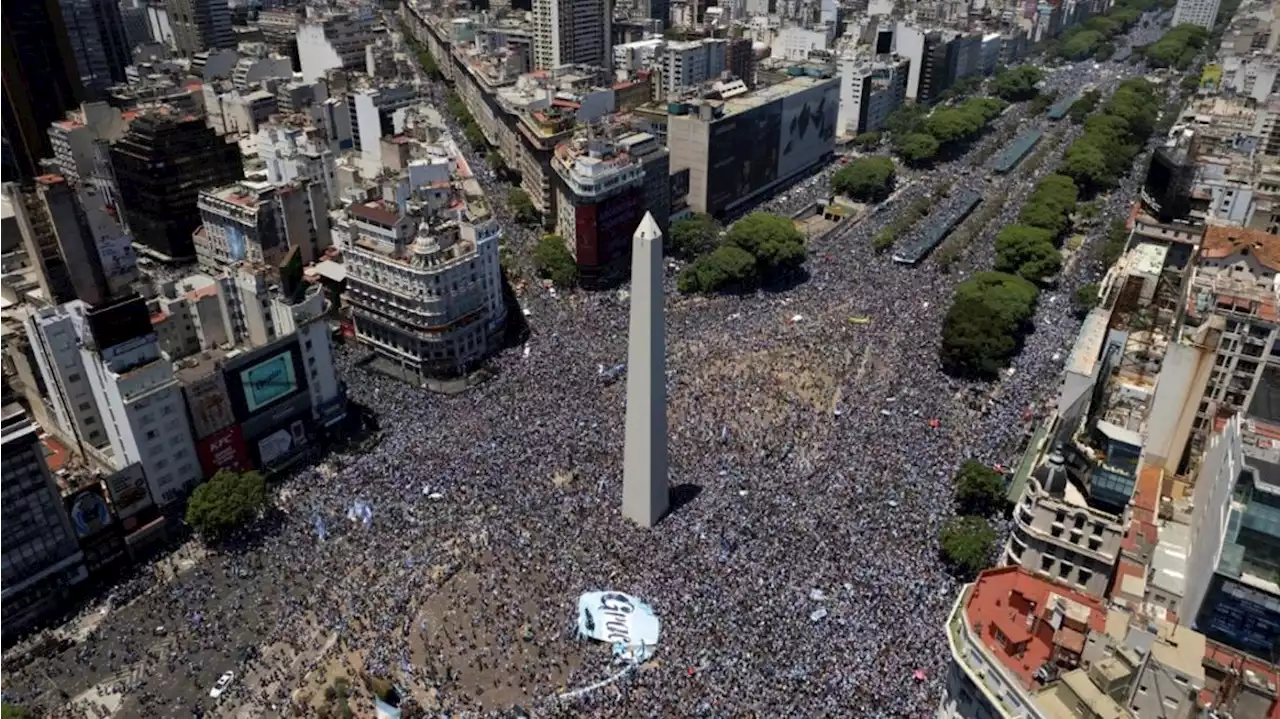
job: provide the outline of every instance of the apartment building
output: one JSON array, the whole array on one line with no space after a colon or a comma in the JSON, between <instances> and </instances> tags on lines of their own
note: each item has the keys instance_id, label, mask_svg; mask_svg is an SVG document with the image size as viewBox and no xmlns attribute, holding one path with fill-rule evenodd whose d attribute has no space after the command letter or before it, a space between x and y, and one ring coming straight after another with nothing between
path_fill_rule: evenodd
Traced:
<instances>
[{"instance_id":1,"label":"apartment building","mask_svg":"<svg viewBox=\"0 0 1280 719\"><path fill-rule=\"evenodd\" d=\"M332 245L324 185L303 179L277 185L269 183L245 181L231 185L201 191L199 201L202 225L192 237L201 269L216 271L222 266L244 261L254 264L279 265L291 249L298 248L305 265L319 260L323 251Z\"/></svg>"},{"instance_id":2,"label":"apartment building","mask_svg":"<svg viewBox=\"0 0 1280 719\"><path fill-rule=\"evenodd\" d=\"M1200 26L1208 30L1212 30L1216 22L1219 8L1220 0L1178 0L1175 7L1172 25L1191 24Z\"/></svg>"},{"instance_id":3,"label":"apartment building","mask_svg":"<svg viewBox=\"0 0 1280 719\"><path fill-rule=\"evenodd\" d=\"M843 136L855 136L862 133L882 130L887 116L905 104L910 65L909 60L892 56L878 56L874 58L845 57L840 64L841 90L839 114L837 119L838 133Z\"/></svg>"},{"instance_id":4,"label":"apartment building","mask_svg":"<svg viewBox=\"0 0 1280 719\"><path fill-rule=\"evenodd\" d=\"M535 33L534 61L537 69L551 69L568 64L585 64L608 68L612 59L612 7L606 0L533 0L533 14Z\"/></svg>"},{"instance_id":5,"label":"apartment building","mask_svg":"<svg viewBox=\"0 0 1280 719\"><path fill-rule=\"evenodd\" d=\"M669 42L658 54L654 66L659 72L659 82L653 86L654 98L659 101L664 101L669 97L678 96L687 89L717 78L728 69L728 59L729 41L721 39L705 39L691 42Z\"/></svg>"},{"instance_id":6,"label":"apartment building","mask_svg":"<svg viewBox=\"0 0 1280 719\"><path fill-rule=\"evenodd\" d=\"M296 34L296 44L303 81L310 82L323 79L328 71L342 69L362 72L366 67L366 46L371 44L378 38L371 21L344 13L322 13L310 16L298 22Z\"/></svg>"}]
</instances>

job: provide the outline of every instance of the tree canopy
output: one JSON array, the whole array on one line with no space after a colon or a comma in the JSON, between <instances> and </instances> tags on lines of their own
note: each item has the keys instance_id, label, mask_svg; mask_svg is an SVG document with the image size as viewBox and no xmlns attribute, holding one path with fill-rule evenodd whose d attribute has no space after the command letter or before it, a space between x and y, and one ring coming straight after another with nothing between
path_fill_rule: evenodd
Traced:
<instances>
[{"instance_id":1,"label":"tree canopy","mask_svg":"<svg viewBox=\"0 0 1280 719\"><path fill-rule=\"evenodd\" d=\"M1071 177L1059 174L1051 174L1041 180L1020 211L1019 222L1026 225L1048 231L1053 239L1060 237L1066 230L1070 221L1070 214L1074 211L1078 197L1078 193Z\"/></svg>"},{"instance_id":2,"label":"tree canopy","mask_svg":"<svg viewBox=\"0 0 1280 719\"><path fill-rule=\"evenodd\" d=\"M683 260L690 261L715 249L722 227L712 216L699 212L690 217L672 223L669 230L670 240L667 246L670 254Z\"/></svg>"},{"instance_id":3,"label":"tree canopy","mask_svg":"<svg viewBox=\"0 0 1280 719\"><path fill-rule=\"evenodd\" d=\"M1170 29L1157 41L1146 48L1145 57L1153 67L1163 68L1172 67L1182 70L1189 68L1193 63L1200 49L1204 47L1209 38L1209 32L1205 28L1188 23L1184 23Z\"/></svg>"},{"instance_id":4,"label":"tree canopy","mask_svg":"<svg viewBox=\"0 0 1280 719\"><path fill-rule=\"evenodd\" d=\"M936 156L940 148L940 142L928 133L912 133L905 135L893 135L893 149L898 155L908 162L916 165L924 163Z\"/></svg>"},{"instance_id":5,"label":"tree canopy","mask_svg":"<svg viewBox=\"0 0 1280 719\"><path fill-rule=\"evenodd\" d=\"M745 289L753 285L757 277L757 266L755 257L746 251L735 246L722 246L696 260L681 270L677 278L677 287L681 293L710 293L727 289Z\"/></svg>"},{"instance_id":6,"label":"tree canopy","mask_svg":"<svg viewBox=\"0 0 1280 719\"><path fill-rule=\"evenodd\" d=\"M1044 79L1043 72L1037 67L1030 65L1022 65L1017 67L1003 70L995 75L994 82L994 91L996 95L1004 100L1012 102L1029 100L1034 98L1038 93L1036 86Z\"/></svg>"},{"instance_id":7,"label":"tree canopy","mask_svg":"<svg viewBox=\"0 0 1280 719\"><path fill-rule=\"evenodd\" d=\"M1059 171L1071 179L1082 190L1093 192L1115 186L1121 177L1128 173L1143 144L1154 130L1159 111L1159 103L1154 86L1142 78L1133 78L1123 82L1097 113L1084 118L1085 132L1068 148ZM1074 105L1071 111L1073 121L1077 121L1081 114Z\"/></svg>"},{"instance_id":8,"label":"tree canopy","mask_svg":"<svg viewBox=\"0 0 1280 719\"><path fill-rule=\"evenodd\" d=\"M1028 331L1039 291L1033 283L1016 275L999 272L980 272L956 286L952 304L944 318L940 358L945 369L953 375L981 378L993 378L1016 353L1021 337Z\"/></svg>"},{"instance_id":9,"label":"tree canopy","mask_svg":"<svg viewBox=\"0 0 1280 719\"><path fill-rule=\"evenodd\" d=\"M1018 224L1013 224L1002 229L996 238L996 253L995 270L1002 272L1013 273L1033 282L1041 282L1057 274L1061 267L1062 255L1054 243L1054 235L1048 231L1037 227Z\"/></svg>"},{"instance_id":10,"label":"tree canopy","mask_svg":"<svg viewBox=\"0 0 1280 719\"><path fill-rule=\"evenodd\" d=\"M988 566L994 550L996 537L995 533L987 520L979 516L963 516L953 518L946 523L941 531L940 546L944 558L958 570L968 576L974 575Z\"/></svg>"},{"instance_id":11,"label":"tree canopy","mask_svg":"<svg viewBox=\"0 0 1280 719\"><path fill-rule=\"evenodd\" d=\"M536 224L539 219L538 211L525 191L519 188L511 188L508 193L508 203L516 221L522 224Z\"/></svg>"},{"instance_id":12,"label":"tree canopy","mask_svg":"<svg viewBox=\"0 0 1280 719\"><path fill-rule=\"evenodd\" d=\"M1091 283L1080 286L1076 289L1073 299L1078 314L1082 316L1086 314L1096 307L1100 303L1099 286Z\"/></svg>"},{"instance_id":13,"label":"tree canopy","mask_svg":"<svg viewBox=\"0 0 1280 719\"><path fill-rule=\"evenodd\" d=\"M895 165L891 158L879 156L870 156L856 159L838 170L832 178L833 189L838 193L863 201L878 201L888 196L892 190L895 177Z\"/></svg>"},{"instance_id":14,"label":"tree canopy","mask_svg":"<svg viewBox=\"0 0 1280 719\"><path fill-rule=\"evenodd\" d=\"M967 460L962 465L956 476L955 491L955 500L961 513L983 516L987 516L1002 509L1007 500L1005 495L1006 487L1004 476L999 472L977 460Z\"/></svg>"},{"instance_id":15,"label":"tree canopy","mask_svg":"<svg viewBox=\"0 0 1280 719\"><path fill-rule=\"evenodd\" d=\"M853 144L857 147L866 150L877 148L882 140L882 133L877 131L869 131L858 134L854 139Z\"/></svg>"},{"instance_id":16,"label":"tree canopy","mask_svg":"<svg viewBox=\"0 0 1280 719\"><path fill-rule=\"evenodd\" d=\"M186 521L196 532L207 539L220 539L248 525L267 507L268 495L265 479L260 473L254 471L241 473L224 470L215 474L213 478L197 487L192 494L187 506Z\"/></svg>"},{"instance_id":17,"label":"tree canopy","mask_svg":"<svg viewBox=\"0 0 1280 719\"><path fill-rule=\"evenodd\" d=\"M800 267L806 259L805 239L789 218L762 212L754 212L735 223L724 236L724 244L744 250L755 258L759 274L765 277L789 272Z\"/></svg>"},{"instance_id":18,"label":"tree canopy","mask_svg":"<svg viewBox=\"0 0 1280 719\"><path fill-rule=\"evenodd\" d=\"M564 289L571 288L576 284L578 272L576 261L560 235L549 234L542 237L535 246L533 252L533 262L539 278L550 279L555 286Z\"/></svg>"}]
</instances>

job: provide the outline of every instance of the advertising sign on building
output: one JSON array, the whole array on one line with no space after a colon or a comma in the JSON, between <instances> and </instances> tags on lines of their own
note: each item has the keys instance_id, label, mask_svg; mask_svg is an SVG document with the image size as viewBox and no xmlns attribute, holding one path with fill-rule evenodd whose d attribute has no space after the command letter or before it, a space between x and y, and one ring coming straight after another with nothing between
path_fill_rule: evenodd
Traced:
<instances>
[{"instance_id":1,"label":"advertising sign on building","mask_svg":"<svg viewBox=\"0 0 1280 719\"><path fill-rule=\"evenodd\" d=\"M196 439L203 439L235 423L235 418L225 380L221 371L213 371L208 375L187 383L184 389Z\"/></svg>"},{"instance_id":2,"label":"advertising sign on building","mask_svg":"<svg viewBox=\"0 0 1280 719\"><path fill-rule=\"evenodd\" d=\"M105 482L110 500L118 518L123 521L137 514L153 504L141 463L134 463L106 478Z\"/></svg>"},{"instance_id":3,"label":"advertising sign on building","mask_svg":"<svg viewBox=\"0 0 1280 719\"><path fill-rule=\"evenodd\" d=\"M242 472L252 469L252 463L239 425L233 425L197 442L197 451L205 476L210 477L222 470Z\"/></svg>"},{"instance_id":4,"label":"advertising sign on building","mask_svg":"<svg viewBox=\"0 0 1280 719\"><path fill-rule=\"evenodd\" d=\"M289 458L307 444L307 439L305 426L302 420L295 420L290 427L280 429L266 436L258 442L259 453L263 465L268 465Z\"/></svg>"},{"instance_id":5,"label":"advertising sign on building","mask_svg":"<svg viewBox=\"0 0 1280 719\"><path fill-rule=\"evenodd\" d=\"M85 490L73 496L68 502L68 512L78 537L83 539L93 536L109 526L113 522L107 503L105 499L97 488Z\"/></svg>"}]
</instances>

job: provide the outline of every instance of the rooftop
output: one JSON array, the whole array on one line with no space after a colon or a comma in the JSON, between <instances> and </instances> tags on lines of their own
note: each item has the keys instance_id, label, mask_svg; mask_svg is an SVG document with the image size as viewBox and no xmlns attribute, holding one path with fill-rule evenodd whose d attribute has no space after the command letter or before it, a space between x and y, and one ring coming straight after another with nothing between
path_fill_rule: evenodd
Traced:
<instances>
[{"instance_id":1,"label":"rooftop","mask_svg":"<svg viewBox=\"0 0 1280 719\"><path fill-rule=\"evenodd\" d=\"M379 200L375 200L364 203L353 203L348 207L348 211L352 216L386 226L394 226L401 216L397 208L389 203Z\"/></svg>"},{"instance_id":2,"label":"rooftop","mask_svg":"<svg viewBox=\"0 0 1280 719\"><path fill-rule=\"evenodd\" d=\"M1003 567L984 571L973 586L964 610L966 620L979 636L991 656L998 661L1028 689L1035 687L1034 674L1059 651L1080 652L1083 648L1084 636L1091 632L1102 632L1105 628L1106 611L1098 599L1039 578L1018 567Z\"/></svg>"},{"instance_id":3,"label":"rooftop","mask_svg":"<svg viewBox=\"0 0 1280 719\"><path fill-rule=\"evenodd\" d=\"M1273 270L1280 271L1280 235L1269 233L1263 230L1245 228L1236 226L1209 226L1205 230L1201 252L1202 257L1220 259L1236 254L1247 255L1251 253L1260 263Z\"/></svg>"}]
</instances>

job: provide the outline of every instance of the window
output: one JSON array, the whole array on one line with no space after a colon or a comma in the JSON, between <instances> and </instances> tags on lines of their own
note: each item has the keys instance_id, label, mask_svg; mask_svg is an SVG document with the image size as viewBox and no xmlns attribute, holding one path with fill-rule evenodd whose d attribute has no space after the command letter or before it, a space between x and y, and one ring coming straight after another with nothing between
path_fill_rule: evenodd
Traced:
<instances>
[{"instance_id":1,"label":"window","mask_svg":"<svg viewBox=\"0 0 1280 719\"><path fill-rule=\"evenodd\" d=\"M145 435L146 440L152 440L156 438L158 434L156 430L148 430Z\"/></svg>"},{"instance_id":2,"label":"window","mask_svg":"<svg viewBox=\"0 0 1280 719\"><path fill-rule=\"evenodd\" d=\"M1045 572L1049 572L1052 568L1054 561L1053 557L1049 556L1042 556L1041 561L1041 571Z\"/></svg>"},{"instance_id":3,"label":"window","mask_svg":"<svg viewBox=\"0 0 1280 719\"><path fill-rule=\"evenodd\" d=\"M73 373L75 372L69 374L67 378L68 382L72 382L72 383L80 381L83 377L78 373Z\"/></svg>"},{"instance_id":4,"label":"window","mask_svg":"<svg viewBox=\"0 0 1280 719\"><path fill-rule=\"evenodd\" d=\"M1065 523L1066 514L1064 510L1057 510L1055 517L1055 523Z\"/></svg>"},{"instance_id":5,"label":"window","mask_svg":"<svg viewBox=\"0 0 1280 719\"><path fill-rule=\"evenodd\" d=\"M1078 569L1078 583L1082 586L1086 586L1092 577L1092 572L1084 569Z\"/></svg>"},{"instance_id":6,"label":"window","mask_svg":"<svg viewBox=\"0 0 1280 719\"><path fill-rule=\"evenodd\" d=\"M96 424L96 417L90 416L85 418L84 423L87 427Z\"/></svg>"},{"instance_id":7,"label":"window","mask_svg":"<svg viewBox=\"0 0 1280 719\"><path fill-rule=\"evenodd\" d=\"M85 411L89 410L92 406L92 404L88 402L84 402L79 404L79 408L81 411Z\"/></svg>"},{"instance_id":8,"label":"window","mask_svg":"<svg viewBox=\"0 0 1280 719\"><path fill-rule=\"evenodd\" d=\"M1070 565L1065 562L1059 565L1059 575L1061 578L1065 578L1069 576L1072 569L1071 565Z\"/></svg>"}]
</instances>

